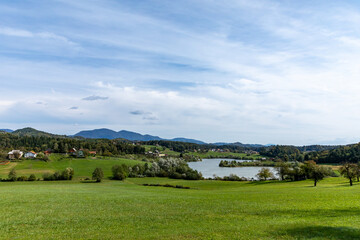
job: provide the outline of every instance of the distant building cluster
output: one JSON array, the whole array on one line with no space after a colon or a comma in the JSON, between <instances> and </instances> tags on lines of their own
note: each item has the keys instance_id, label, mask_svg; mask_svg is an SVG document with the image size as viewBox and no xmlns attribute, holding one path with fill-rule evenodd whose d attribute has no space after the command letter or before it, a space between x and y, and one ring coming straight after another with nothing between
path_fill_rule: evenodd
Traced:
<instances>
[{"instance_id":1,"label":"distant building cluster","mask_svg":"<svg viewBox=\"0 0 360 240\"><path fill-rule=\"evenodd\" d=\"M32 151L26 152L24 155L24 152L20 150L13 150L8 153L8 159L11 160L19 159L23 157L29 159L35 159L38 155L39 154L34 151ZM95 155L98 153L95 151L90 151L81 149L78 150L74 148L72 148L68 151L69 152L64 154L69 155L76 157L80 157L79 158L85 157L85 150L90 155ZM53 152L51 149L47 149L47 150L43 152L43 155L47 156L51 154Z\"/></svg>"},{"instance_id":2,"label":"distant building cluster","mask_svg":"<svg viewBox=\"0 0 360 240\"><path fill-rule=\"evenodd\" d=\"M149 151L145 153L147 156L156 157L165 157L169 155L161 153L157 150L153 151Z\"/></svg>"}]
</instances>

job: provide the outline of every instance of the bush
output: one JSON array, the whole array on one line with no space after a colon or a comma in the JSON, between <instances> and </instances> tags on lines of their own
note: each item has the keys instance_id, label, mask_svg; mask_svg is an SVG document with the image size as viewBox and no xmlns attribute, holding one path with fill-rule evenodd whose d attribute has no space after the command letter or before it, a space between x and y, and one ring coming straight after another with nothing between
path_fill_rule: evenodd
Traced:
<instances>
[{"instance_id":1,"label":"bush","mask_svg":"<svg viewBox=\"0 0 360 240\"><path fill-rule=\"evenodd\" d=\"M44 181L51 181L56 180L54 178L54 174L46 173L44 173L43 176L42 175Z\"/></svg>"},{"instance_id":2,"label":"bush","mask_svg":"<svg viewBox=\"0 0 360 240\"><path fill-rule=\"evenodd\" d=\"M101 168L96 168L92 174L92 179L95 180L97 181L95 182L101 182L101 181L104 176L103 172Z\"/></svg>"},{"instance_id":3,"label":"bush","mask_svg":"<svg viewBox=\"0 0 360 240\"><path fill-rule=\"evenodd\" d=\"M63 171L62 172L58 171L53 174L47 173L43 174L43 180L46 181L63 180L72 180L74 174L74 170L72 168L68 167Z\"/></svg>"},{"instance_id":4,"label":"bush","mask_svg":"<svg viewBox=\"0 0 360 240\"><path fill-rule=\"evenodd\" d=\"M72 180L74 174L74 170L71 168L69 167L65 169L61 174L60 179L57 180Z\"/></svg>"},{"instance_id":5,"label":"bush","mask_svg":"<svg viewBox=\"0 0 360 240\"><path fill-rule=\"evenodd\" d=\"M48 156L41 152L37 154L36 157L37 159L42 160L48 162L49 160Z\"/></svg>"},{"instance_id":6,"label":"bush","mask_svg":"<svg viewBox=\"0 0 360 240\"><path fill-rule=\"evenodd\" d=\"M126 178L128 175L128 167L124 164L120 165L122 166L116 165L115 164L112 168L112 172L113 174L112 179L117 180L122 180L126 179Z\"/></svg>"},{"instance_id":7,"label":"bush","mask_svg":"<svg viewBox=\"0 0 360 240\"><path fill-rule=\"evenodd\" d=\"M17 176L15 168L11 169L11 170L8 175L9 182L10 181L16 181L17 180Z\"/></svg>"},{"instance_id":8,"label":"bush","mask_svg":"<svg viewBox=\"0 0 360 240\"><path fill-rule=\"evenodd\" d=\"M28 181L28 177L26 176L21 176L17 178L17 181Z\"/></svg>"},{"instance_id":9,"label":"bush","mask_svg":"<svg viewBox=\"0 0 360 240\"><path fill-rule=\"evenodd\" d=\"M31 174L28 179L28 181L35 181L36 180L36 176L33 174Z\"/></svg>"}]
</instances>

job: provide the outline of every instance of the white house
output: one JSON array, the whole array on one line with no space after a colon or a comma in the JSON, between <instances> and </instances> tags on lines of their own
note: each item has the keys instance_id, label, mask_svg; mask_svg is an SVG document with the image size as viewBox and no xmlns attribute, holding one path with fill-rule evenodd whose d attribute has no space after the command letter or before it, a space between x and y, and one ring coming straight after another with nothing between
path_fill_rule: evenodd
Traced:
<instances>
[{"instance_id":1,"label":"white house","mask_svg":"<svg viewBox=\"0 0 360 240\"><path fill-rule=\"evenodd\" d=\"M23 156L23 152L19 150L12 150L12 151L8 153L8 158L11 159L15 159L15 158L19 159Z\"/></svg>"},{"instance_id":2,"label":"white house","mask_svg":"<svg viewBox=\"0 0 360 240\"><path fill-rule=\"evenodd\" d=\"M37 154L33 151L31 151L26 153L25 153L24 157L27 158L35 158Z\"/></svg>"}]
</instances>

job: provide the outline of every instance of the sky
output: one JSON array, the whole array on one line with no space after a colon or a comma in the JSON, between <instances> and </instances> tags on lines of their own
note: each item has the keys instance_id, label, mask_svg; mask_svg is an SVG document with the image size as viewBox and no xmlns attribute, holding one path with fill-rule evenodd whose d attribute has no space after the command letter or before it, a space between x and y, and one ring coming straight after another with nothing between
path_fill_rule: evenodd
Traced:
<instances>
[{"instance_id":1,"label":"sky","mask_svg":"<svg viewBox=\"0 0 360 240\"><path fill-rule=\"evenodd\" d=\"M118 131L126 130L168 138L181 137L193 138L207 142L234 142L268 144L344 144L360 142L360 2L337 0L300 1L230 0L221 1L211 0L76 0L2 0L0 4L0 128L18 129L29 126L41 130L59 134L74 134L81 130L108 128Z\"/></svg>"}]
</instances>

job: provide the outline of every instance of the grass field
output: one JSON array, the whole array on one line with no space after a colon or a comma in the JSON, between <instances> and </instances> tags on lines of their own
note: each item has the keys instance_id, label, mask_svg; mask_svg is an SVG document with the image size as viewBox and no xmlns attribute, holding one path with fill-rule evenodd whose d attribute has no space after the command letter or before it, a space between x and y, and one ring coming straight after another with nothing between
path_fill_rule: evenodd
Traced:
<instances>
[{"instance_id":1,"label":"grass field","mask_svg":"<svg viewBox=\"0 0 360 240\"><path fill-rule=\"evenodd\" d=\"M318 187L312 187L312 181L292 182L235 182L174 180L163 178L139 178L122 181L106 181L101 183L59 182L0 182L2 208L0 208L0 239L360 239L360 185L356 183L353 187L349 187L345 178L329 178L319 183ZM160 187L150 187L138 185L144 183L156 183L188 186L193 189L179 189Z\"/></svg>"},{"instance_id":2,"label":"grass field","mask_svg":"<svg viewBox=\"0 0 360 240\"><path fill-rule=\"evenodd\" d=\"M111 170L112 166L117 165L125 164L131 166L138 164L145 164L141 161L121 158L106 157L96 158L91 157L85 158L72 158L62 157L61 155L53 154L50 162L46 162L38 160L24 160L21 162L12 162L7 165L0 165L0 178L7 178L9 171L13 168L15 168L18 176L24 175L28 176L33 173L38 177L47 172L52 173L56 171L61 171L68 167L73 167L75 175L74 176L75 178L90 177L92 173L96 167L100 167L103 169L105 177L111 176Z\"/></svg>"}]
</instances>

